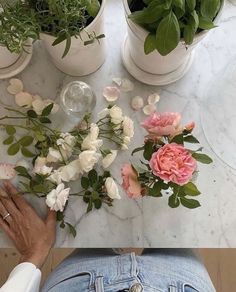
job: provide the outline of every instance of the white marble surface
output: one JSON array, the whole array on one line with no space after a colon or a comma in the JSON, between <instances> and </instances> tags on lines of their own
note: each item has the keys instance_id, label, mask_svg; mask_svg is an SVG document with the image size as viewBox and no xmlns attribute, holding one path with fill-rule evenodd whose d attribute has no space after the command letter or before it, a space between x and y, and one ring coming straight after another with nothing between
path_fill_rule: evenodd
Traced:
<instances>
[{"instance_id":1,"label":"white marble surface","mask_svg":"<svg viewBox=\"0 0 236 292\"><path fill-rule=\"evenodd\" d=\"M198 184L203 194L200 198L202 207L196 210L188 210L182 207L173 210L168 207L166 199L145 198L136 201L128 199L124 193L122 193L123 200L115 203L113 208L106 207L86 215L86 206L80 199L72 200L68 209L67 215L71 222L76 224L78 234L75 240L65 232L58 228L58 233L56 246L61 247L175 247L236 247L236 173L219 159L213 152L204 135L200 120L200 116L206 96L205 92L208 84L219 71L223 69L236 52L236 1L226 2L220 26L211 32L198 48L193 66L187 75L177 83L161 88L150 87L135 81L135 91L131 94L123 95L118 104L134 119L136 126L135 139L131 148L142 143L143 136L138 128L139 122L145 117L140 113L134 113L129 106L130 98L136 95L147 96L150 92L157 91L161 93L161 100L159 106L159 111L180 111L185 122L195 120L198 126L195 133L205 148L206 152L214 158L214 163L210 166L200 166L200 174L198 178ZM100 70L90 76L79 78L92 85L97 94L98 100L95 114L106 105L101 95L103 87L110 84L112 77L119 76L131 78L122 66L120 55L120 48L126 33L126 26L121 0L108 0L106 10L106 32L108 44L108 54L106 62ZM65 83L75 79L65 75L57 70L50 61L41 44L36 43L31 63L19 77L23 80L28 91L52 98L57 98L61 88ZM112 169L113 174L121 184L119 169L122 163L130 159L130 152L121 155ZM0 81L0 97L2 101L9 102L11 97L6 93L6 87L7 81ZM12 245L1 232L0 235L0 247ZM43 212L44 208L43 202L31 198L32 204ZM6 162L6 150L1 145L0 152L0 162ZM222 98L222 110L224 110L224 103Z\"/></svg>"}]
</instances>

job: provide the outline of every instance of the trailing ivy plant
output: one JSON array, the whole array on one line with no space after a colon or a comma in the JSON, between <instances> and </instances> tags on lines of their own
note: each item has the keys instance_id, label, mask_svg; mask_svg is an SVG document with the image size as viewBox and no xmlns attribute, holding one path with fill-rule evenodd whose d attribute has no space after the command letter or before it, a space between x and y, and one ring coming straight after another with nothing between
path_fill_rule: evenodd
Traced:
<instances>
[{"instance_id":1,"label":"trailing ivy plant","mask_svg":"<svg viewBox=\"0 0 236 292\"><path fill-rule=\"evenodd\" d=\"M4 4L2 0L0 0L2 5L3 10L0 14L0 44L4 45L12 52L20 53L28 38L35 40L39 39L40 33L45 33L55 37L54 46L66 41L65 50L62 57L65 57L69 51L72 37L81 38L81 31L85 29L94 19L97 15L100 9L100 0L22 0L18 0L12 4ZM104 34L99 35L87 33L87 38L84 42L84 45L88 45L105 37Z\"/></svg>"},{"instance_id":2,"label":"trailing ivy plant","mask_svg":"<svg viewBox=\"0 0 236 292\"><path fill-rule=\"evenodd\" d=\"M221 5L221 0L140 0L129 0L129 6L132 12L129 18L150 32L145 41L144 50L147 55L156 50L163 56L167 55L177 47L182 37L186 45L191 45L196 34L203 30L208 30L215 27L214 20L220 9Z\"/></svg>"}]
</instances>

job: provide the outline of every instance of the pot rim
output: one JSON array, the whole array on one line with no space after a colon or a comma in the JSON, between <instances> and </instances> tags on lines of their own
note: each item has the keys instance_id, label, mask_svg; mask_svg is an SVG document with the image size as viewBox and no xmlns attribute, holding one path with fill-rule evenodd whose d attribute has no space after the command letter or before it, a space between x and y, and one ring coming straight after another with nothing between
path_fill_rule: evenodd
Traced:
<instances>
[{"instance_id":1,"label":"pot rim","mask_svg":"<svg viewBox=\"0 0 236 292\"><path fill-rule=\"evenodd\" d=\"M85 32L85 29L90 29L93 25L97 23L97 22L100 18L104 10L106 2L106 0L102 0L102 3L99 11L97 15L92 22L81 31L81 34L84 30ZM43 32L39 34L41 35L45 35L49 38L55 39L56 37L48 33ZM75 38L75 36L71 37L74 38Z\"/></svg>"},{"instance_id":2,"label":"pot rim","mask_svg":"<svg viewBox=\"0 0 236 292\"><path fill-rule=\"evenodd\" d=\"M134 27L142 33L143 37L145 33L145 37L149 34L148 30L147 30L141 26L137 24L130 19L128 19L128 15L132 14L128 4L128 0L123 0L123 4L125 11L128 25L132 31L131 25L128 23L131 22ZM221 6L219 11L216 17L215 18L214 22L217 23L222 13L223 8L225 3L225 0L222 0L221 2ZM195 35L194 40L195 40L202 37L204 35L210 31L211 30L203 30ZM184 39L182 38L181 37L180 42L184 42Z\"/></svg>"}]
</instances>

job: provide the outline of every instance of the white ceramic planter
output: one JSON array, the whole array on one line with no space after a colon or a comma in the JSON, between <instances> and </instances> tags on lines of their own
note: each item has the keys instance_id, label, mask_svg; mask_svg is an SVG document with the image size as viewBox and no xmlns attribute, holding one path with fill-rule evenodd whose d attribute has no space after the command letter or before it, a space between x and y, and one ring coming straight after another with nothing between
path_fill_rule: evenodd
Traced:
<instances>
[{"instance_id":1,"label":"white ceramic planter","mask_svg":"<svg viewBox=\"0 0 236 292\"><path fill-rule=\"evenodd\" d=\"M11 53L6 47L0 46L0 69L4 69L11 66L12 65L17 62L17 61L20 57L20 54Z\"/></svg>"},{"instance_id":2,"label":"white ceramic planter","mask_svg":"<svg viewBox=\"0 0 236 292\"><path fill-rule=\"evenodd\" d=\"M41 37L47 50L51 57L53 62L58 69L69 75L74 76L82 76L87 75L96 71L105 61L106 53L105 39L100 39L99 43L96 41L92 44L84 46L84 41L88 40L87 33L91 33L95 32L98 36L99 35L104 33L104 9L106 0L103 0L101 6L100 10L98 14L91 24L84 29L81 33L82 41L79 37L77 38L73 37L71 41L71 46L69 51L67 55L63 58L62 58L65 48L65 41L55 46L51 46L55 39L56 38L47 34L42 34Z\"/></svg>"},{"instance_id":3,"label":"white ceramic planter","mask_svg":"<svg viewBox=\"0 0 236 292\"><path fill-rule=\"evenodd\" d=\"M142 70L146 75L147 82L143 81L146 83L159 85L165 84L173 82L181 78L187 71L193 58L193 52L196 47L199 43L206 35L208 31L202 31L201 33L197 34L192 45L191 45L186 48L184 41L180 42L176 49L166 56L162 56L156 50L148 55L144 54L144 43L147 36L149 32L129 19L128 17L131 13L127 0L123 0L125 11L128 27L128 36L126 42L128 43L124 46L123 50L129 50L129 54L133 62L138 68L135 73L130 72L133 76L136 72L136 76L139 80L143 77L140 76ZM155 84L155 79L153 75L166 75L167 74L171 74L170 78L159 77L163 80L159 84L158 81ZM129 70L126 65L126 68L130 71L135 71L131 68L129 63ZM219 16L220 12L216 19L216 23ZM147 74L152 75L148 78ZM123 56L126 54L123 52ZM222 11L223 3L221 9Z\"/></svg>"}]
</instances>

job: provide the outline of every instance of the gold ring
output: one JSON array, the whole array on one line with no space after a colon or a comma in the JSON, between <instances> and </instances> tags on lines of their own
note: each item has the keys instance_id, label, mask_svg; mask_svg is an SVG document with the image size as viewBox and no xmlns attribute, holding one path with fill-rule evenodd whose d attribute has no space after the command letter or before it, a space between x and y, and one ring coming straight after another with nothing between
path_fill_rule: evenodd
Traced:
<instances>
[{"instance_id":1,"label":"gold ring","mask_svg":"<svg viewBox=\"0 0 236 292\"><path fill-rule=\"evenodd\" d=\"M11 217L10 213L7 213L6 215L1 218L5 221L10 215Z\"/></svg>"}]
</instances>

